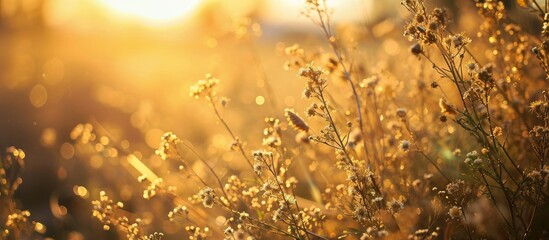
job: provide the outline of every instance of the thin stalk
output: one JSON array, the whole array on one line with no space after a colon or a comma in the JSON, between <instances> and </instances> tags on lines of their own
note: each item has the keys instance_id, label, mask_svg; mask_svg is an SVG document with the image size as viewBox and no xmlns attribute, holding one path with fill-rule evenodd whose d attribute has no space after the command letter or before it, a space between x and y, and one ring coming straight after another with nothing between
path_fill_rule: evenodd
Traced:
<instances>
[{"instance_id":1,"label":"thin stalk","mask_svg":"<svg viewBox=\"0 0 549 240\"><path fill-rule=\"evenodd\" d=\"M232 137L233 141L238 142L240 141L236 136L228 125L228 124L222 117L218 110L214 101L213 100L214 98L211 92L208 92L208 96L210 99L210 104L215 114L218 119L229 133ZM253 165L251 161L245 152L241 143L237 143L237 147L247 162L249 166L253 169Z\"/></svg>"}]
</instances>

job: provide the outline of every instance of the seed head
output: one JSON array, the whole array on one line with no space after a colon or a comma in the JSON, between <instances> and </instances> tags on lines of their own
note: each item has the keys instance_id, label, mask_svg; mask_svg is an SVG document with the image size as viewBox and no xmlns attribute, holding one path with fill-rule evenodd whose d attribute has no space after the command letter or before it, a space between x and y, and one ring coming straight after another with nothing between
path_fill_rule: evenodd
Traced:
<instances>
[{"instance_id":1,"label":"seed head","mask_svg":"<svg viewBox=\"0 0 549 240\"><path fill-rule=\"evenodd\" d=\"M404 151L408 151L410 148L411 144L410 142L406 140L402 140L400 143L399 148L400 149Z\"/></svg>"},{"instance_id":2,"label":"seed head","mask_svg":"<svg viewBox=\"0 0 549 240\"><path fill-rule=\"evenodd\" d=\"M456 112L455 107L449 104L442 98L440 98L439 102L439 106L441 109L441 113L443 113L453 115L457 114L457 110Z\"/></svg>"},{"instance_id":3,"label":"seed head","mask_svg":"<svg viewBox=\"0 0 549 240\"><path fill-rule=\"evenodd\" d=\"M285 115L287 119L287 120L294 129L299 131L308 132L309 128L308 124L296 113L291 109L285 109Z\"/></svg>"},{"instance_id":4,"label":"seed head","mask_svg":"<svg viewBox=\"0 0 549 240\"><path fill-rule=\"evenodd\" d=\"M405 118L407 114L407 110L403 108L399 108L398 110L397 108L396 115L401 118Z\"/></svg>"},{"instance_id":5,"label":"seed head","mask_svg":"<svg viewBox=\"0 0 549 240\"><path fill-rule=\"evenodd\" d=\"M459 218L459 217L461 213L461 209L459 207L455 206L454 206L450 208L448 212L449 216L453 219L455 219Z\"/></svg>"},{"instance_id":6,"label":"seed head","mask_svg":"<svg viewBox=\"0 0 549 240\"><path fill-rule=\"evenodd\" d=\"M419 43L415 43L415 44L411 46L410 50L412 54L417 56L418 55L422 53L423 51L420 44Z\"/></svg>"}]
</instances>

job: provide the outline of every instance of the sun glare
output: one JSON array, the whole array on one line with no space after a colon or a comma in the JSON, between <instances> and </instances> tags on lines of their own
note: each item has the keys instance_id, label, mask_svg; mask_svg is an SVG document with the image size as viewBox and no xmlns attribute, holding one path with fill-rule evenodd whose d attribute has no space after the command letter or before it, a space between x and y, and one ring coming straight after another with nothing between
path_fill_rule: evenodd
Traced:
<instances>
[{"instance_id":1,"label":"sun glare","mask_svg":"<svg viewBox=\"0 0 549 240\"><path fill-rule=\"evenodd\" d=\"M197 6L200 0L101 0L101 3L107 7L121 14L133 17L139 18L139 19L154 23L165 23L174 21L182 18L192 12Z\"/></svg>"}]
</instances>

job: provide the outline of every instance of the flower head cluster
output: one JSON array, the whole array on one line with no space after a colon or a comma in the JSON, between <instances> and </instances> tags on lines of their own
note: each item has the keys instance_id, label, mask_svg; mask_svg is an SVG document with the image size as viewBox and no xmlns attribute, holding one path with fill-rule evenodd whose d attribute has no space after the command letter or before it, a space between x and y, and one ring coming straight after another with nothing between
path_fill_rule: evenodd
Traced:
<instances>
[{"instance_id":1,"label":"flower head cluster","mask_svg":"<svg viewBox=\"0 0 549 240\"><path fill-rule=\"evenodd\" d=\"M186 206L182 205L178 205L172 210L168 213L168 217L170 221L176 221L179 219L183 218L183 219L187 217L189 212Z\"/></svg>"},{"instance_id":2,"label":"flower head cluster","mask_svg":"<svg viewBox=\"0 0 549 240\"><path fill-rule=\"evenodd\" d=\"M214 203L215 203L215 193L212 188L208 187L206 187L200 191L198 195L202 201L203 205L208 208L212 208Z\"/></svg>"},{"instance_id":3,"label":"flower head cluster","mask_svg":"<svg viewBox=\"0 0 549 240\"><path fill-rule=\"evenodd\" d=\"M457 180L446 185L446 192L448 195L452 195L455 197L460 197L470 193L472 191L470 187L466 185L466 183L462 180Z\"/></svg>"},{"instance_id":4,"label":"flower head cluster","mask_svg":"<svg viewBox=\"0 0 549 240\"><path fill-rule=\"evenodd\" d=\"M411 144L408 140L402 140L399 145L398 148L403 151L406 152L410 150Z\"/></svg>"},{"instance_id":5,"label":"flower head cluster","mask_svg":"<svg viewBox=\"0 0 549 240\"><path fill-rule=\"evenodd\" d=\"M448 211L448 215L449 215L451 219L459 219L459 218L461 215L461 208L456 206L452 206Z\"/></svg>"},{"instance_id":6,"label":"flower head cluster","mask_svg":"<svg viewBox=\"0 0 549 240\"><path fill-rule=\"evenodd\" d=\"M162 136L162 140L159 147L155 152L158 156L159 156L164 160L165 160L171 157L177 157L178 155L177 148L177 144L181 142L181 141L175 134L171 132L167 132Z\"/></svg>"},{"instance_id":7,"label":"flower head cluster","mask_svg":"<svg viewBox=\"0 0 549 240\"><path fill-rule=\"evenodd\" d=\"M143 192L143 198L148 200L156 196L157 192L158 191L160 186L163 182L163 179L161 178L155 178L157 179L153 179L150 184Z\"/></svg>"},{"instance_id":8,"label":"flower head cluster","mask_svg":"<svg viewBox=\"0 0 549 240\"><path fill-rule=\"evenodd\" d=\"M149 235L144 238L146 240L159 240L163 239L164 235L163 233L158 232L154 232L154 233Z\"/></svg>"},{"instance_id":9,"label":"flower head cluster","mask_svg":"<svg viewBox=\"0 0 549 240\"><path fill-rule=\"evenodd\" d=\"M448 21L447 10L440 8L434 8L431 14L427 13L421 2L417 1L406 0L402 2L405 7L411 12L415 14L413 20L407 24L405 32L405 36L407 36L411 39L419 40L422 43L427 45L435 43L440 38L440 34L445 30Z\"/></svg>"},{"instance_id":10,"label":"flower head cluster","mask_svg":"<svg viewBox=\"0 0 549 240\"><path fill-rule=\"evenodd\" d=\"M479 156L478 152L476 151L472 151L468 153L467 152L466 157L464 162L468 165L475 167L477 167L481 165L483 161L482 160Z\"/></svg>"},{"instance_id":11,"label":"flower head cluster","mask_svg":"<svg viewBox=\"0 0 549 240\"><path fill-rule=\"evenodd\" d=\"M300 69L298 73L298 76L302 77L307 79L307 84L303 93L303 96L306 98L316 97L320 91L325 87L327 80L322 76L328 73L322 67L316 67L310 64L305 67Z\"/></svg>"},{"instance_id":12,"label":"flower head cluster","mask_svg":"<svg viewBox=\"0 0 549 240\"><path fill-rule=\"evenodd\" d=\"M9 214L5 223L6 231L9 231L9 229L21 229L27 222L31 214L29 211L26 211L16 210L16 212Z\"/></svg>"},{"instance_id":13,"label":"flower head cluster","mask_svg":"<svg viewBox=\"0 0 549 240\"><path fill-rule=\"evenodd\" d=\"M97 219L104 224L103 227L104 230L109 230L111 225L116 225L117 222L118 224L118 220L115 216L115 211L120 208L124 206L120 201L115 204L113 200L109 198L105 192L101 191L99 194L99 199L92 201L93 209L92 216Z\"/></svg>"},{"instance_id":14,"label":"flower head cluster","mask_svg":"<svg viewBox=\"0 0 549 240\"><path fill-rule=\"evenodd\" d=\"M387 202L387 209L393 214L400 212L403 208L404 210L404 203L402 201L394 199L391 199L393 200Z\"/></svg>"},{"instance_id":15,"label":"flower head cluster","mask_svg":"<svg viewBox=\"0 0 549 240\"><path fill-rule=\"evenodd\" d=\"M206 79L200 80L196 83L190 87L190 96L198 99L199 98L203 96L208 100L212 100L211 98L216 94L214 90L215 86L219 83L218 79L213 77L211 74L207 74Z\"/></svg>"},{"instance_id":16,"label":"flower head cluster","mask_svg":"<svg viewBox=\"0 0 549 240\"><path fill-rule=\"evenodd\" d=\"M276 148L282 144L282 141L280 135L281 131L280 120L275 118L265 118L265 123L268 125L264 128L263 135L264 135L263 142L263 146L267 146L272 148Z\"/></svg>"}]
</instances>

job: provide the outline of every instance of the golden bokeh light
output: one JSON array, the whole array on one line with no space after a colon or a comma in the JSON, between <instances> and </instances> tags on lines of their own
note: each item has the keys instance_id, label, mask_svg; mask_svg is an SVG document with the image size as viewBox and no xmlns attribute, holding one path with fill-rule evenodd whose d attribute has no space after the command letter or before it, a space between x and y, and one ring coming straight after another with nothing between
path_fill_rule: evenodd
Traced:
<instances>
[{"instance_id":1,"label":"golden bokeh light","mask_svg":"<svg viewBox=\"0 0 549 240\"><path fill-rule=\"evenodd\" d=\"M34 225L34 230L39 233L42 234L43 234L46 232L46 228L45 225L39 222L36 222Z\"/></svg>"},{"instance_id":2,"label":"golden bokeh light","mask_svg":"<svg viewBox=\"0 0 549 240\"><path fill-rule=\"evenodd\" d=\"M183 18L192 12L199 5L200 1L196 0L119 0L115 1L109 0L100 0L101 4L110 9L123 15L140 19L150 23L157 24L169 23Z\"/></svg>"},{"instance_id":3,"label":"golden bokeh light","mask_svg":"<svg viewBox=\"0 0 549 240\"><path fill-rule=\"evenodd\" d=\"M34 86L30 92L29 97L29 99L33 107L39 108L45 105L47 101L48 97L47 91L45 87L40 84L38 84Z\"/></svg>"}]
</instances>

